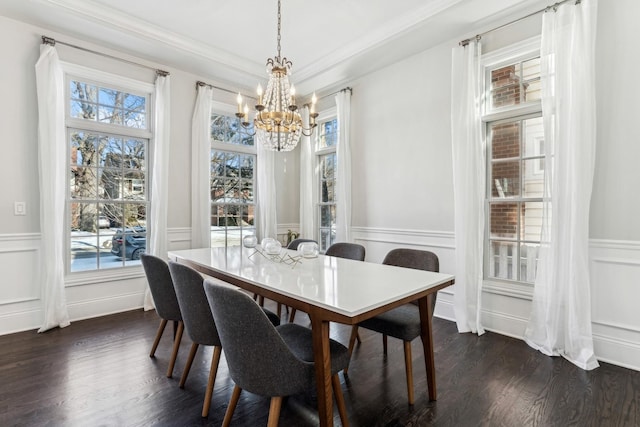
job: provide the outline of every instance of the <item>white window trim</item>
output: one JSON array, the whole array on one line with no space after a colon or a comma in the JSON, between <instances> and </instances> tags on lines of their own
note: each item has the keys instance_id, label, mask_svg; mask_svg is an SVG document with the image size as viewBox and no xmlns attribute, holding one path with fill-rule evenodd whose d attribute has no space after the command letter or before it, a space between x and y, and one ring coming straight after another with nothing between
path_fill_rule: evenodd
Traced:
<instances>
[{"instance_id":1,"label":"white window trim","mask_svg":"<svg viewBox=\"0 0 640 427\"><path fill-rule=\"evenodd\" d=\"M257 186L256 179L257 181L256 171L258 166L257 163L257 142L254 138L254 145L252 146L234 144L214 141L210 141L210 149L212 150L228 152L240 154L247 154L255 156L254 165L254 176L253 180L254 186L254 200L253 204L255 213L256 203L255 194ZM212 100L210 113L234 117L237 110L235 105ZM210 214L214 206L213 201L211 201ZM211 173L209 173L209 179L211 179ZM253 227L249 227L255 229L255 222Z\"/></svg>"},{"instance_id":2,"label":"white window trim","mask_svg":"<svg viewBox=\"0 0 640 427\"><path fill-rule=\"evenodd\" d=\"M316 233L315 239L319 244L321 243L320 222L320 199L321 195L320 186L320 157L329 154L337 152L337 146L333 146L320 148L319 143L320 130L319 132L319 125L314 135L313 141L314 147L314 159L313 163L315 172L314 175L314 183L316 200L314 200L315 209L314 210L314 220L315 228L314 233ZM337 107L333 106L320 112L315 121L319 124L337 118Z\"/></svg>"},{"instance_id":3,"label":"white window trim","mask_svg":"<svg viewBox=\"0 0 640 427\"><path fill-rule=\"evenodd\" d=\"M257 154L257 148L256 146L257 142L254 138L254 145L252 146L232 144L221 142L211 141L211 148L216 150L236 152L242 154ZM225 103L217 101L212 101L211 108L211 113L234 117L236 112L235 106Z\"/></svg>"},{"instance_id":4,"label":"white window trim","mask_svg":"<svg viewBox=\"0 0 640 427\"><path fill-rule=\"evenodd\" d=\"M114 126L96 122L87 121L70 117L69 104L69 81L75 78L84 82L93 83L145 97L147 105L147 129L126 128L126 135L148 140L147 151L147 176L151 178L151 154L154 138L151 130L154 126L154 115L153 94L155 90L154 84L122 76L67 62L61 61L64 76L65 108L65 130L68 134L69 128L79 128L97 132L115 135L121 135ZM144 272L141 265L133 265L107 269L101 269L71 272L70 267L70 241L67 237L65 244L65 287L70 287L144 277ZM65 230L70 231L69 217L65 214ZM67 136L67 163L70 156ZM147 192L150 188L150 180L147 179ZM147 203L152 202L148 199L151 196L147 193ZM66 195L70 191L67 184Z\"/></svg>"},{"instance_id":5,"label":"white window trim","mask_svg":"<svg viewBox=\"0 0 640 427\"><path fill-rule=\"evenodd\" d=\"M487 82L491 80L486 77L490 70L540 53L541 37L536 36L488 53L482 56L481 64L483 71L483 92L485 101L482 106L482 121L485 125L484 130L486 136L488 131L488 123L508 119L514 119L520 116L528 116L541 113L541 100L533 102L501 108L491 113L486 112L487 101L490 94L490 88ZM484 292L527 300L532 300L534 283L494 278L483 278L483 288ZM483 262L484 269L488 269L489 243L489 236L490 230L486 226L484 241L484 250L485 254ZM485 192L485 218L489 219L489 201ZM487 183L492 179L487 176ZM490 160L487 155L487 165ZM486 174L489 175L489 167Z\"/></svg>"}]
</instances>

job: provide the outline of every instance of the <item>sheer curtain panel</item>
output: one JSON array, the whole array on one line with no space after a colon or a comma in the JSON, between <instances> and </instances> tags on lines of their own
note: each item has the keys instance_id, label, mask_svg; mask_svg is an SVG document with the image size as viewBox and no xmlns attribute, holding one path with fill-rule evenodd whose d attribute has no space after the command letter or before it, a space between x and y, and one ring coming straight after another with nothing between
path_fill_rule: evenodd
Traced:
<instances>
[{"instance_id":1,"label":"sheer curtain panel","mask_svg":"<svg viewBox=\"0 0 640 427\"><path fill-rule=\"evenodd\" d=\"M301 237L306 238L313 239L315 234L314 193L314 172L313 168L314 162L314 151L312 145L313 133L311 137L301 135L300 146L300 210L299 229ZM302 123L309 123L309 110L306 106L301 111Z\"/></svg>"},{"instance_id":2,"label":"sheer curtain panel","mask_svg":"<svg viewBox=\"0 0 640 427\"><path fill-rule=\"evenodd\" d=\"M275 168L275 152L266 149L261 142L256 141L257 146L256 197L256 235L260 240L266 237L277 238L276 193Z\"/></svg>"},{"instance_id":3,"label":"sheer curtain panel","mask_svg":"<svg viewBox=\"0 0 640 427\"><path fill-rule=\"evenodd\" d=\"M151 191L150 195L151 205L149 218L150 228L148 253L167 260L168 243L167 232L167 223L169 172L170 140L170 76L158 73L155 84L154 95L154 134L152 152L153 157L151 180ZM145 292L144 310L153 310L154 304L148 285Z\"/></svg>"},{"instance_id":4,"label":"sheer curtain panel","mask_svg":"<svg viewBox=\"0 0 640 427\"><path fill-rule=\"evenodd\" d=\"M36 74L38 109L38 150L40 197L41 256L40 271L40 281L42 288L43 323L38 333L57 327L65 327L70 325L66 302L64 275L65 258L64 254L65 242L68 238L64 230L65 217L66 183L68 176L66 154L64 76L55 47L43 43L40 47L40 56L35 66Z\"/></svg>"},{"instance_id":5,"label":"sheer curtain panel","mask_svg":"<svg viewBox=\"0 0 640 427\"><path fill-rule=\"evenodd\" d=\"M211 247L211 197L210 190L211 146L210 135L211 121L212 87L208 85L198 85L196 99L192 121L192 182L191 186L192 196L192 213L191 248Z\"/></svg>"},{"instance_id":6,"label":"sheer curtain panel","mask_svg":"<svg viewBox=\"0 0 640 427\"><path fill-rule=\"evenodd\" d=\"M351 158L350 135L350 105L351 91L346 89L339 92L335 98L337 110L338 134L338 138L336 150L336 160L337 164L336 179L336 242L352 242L351 231Z\"/></svg>"},{"instance_id":7,"label":"sheer curtain panel","mask_svg":"<svg viewBox=\"0 0 640 427\"><path fill-rule=\"evenodd\" d=\"M579 367L589 370L599 366L593 351L588 253L589 243L589 212L595 161L596 123L594 60L596 26L597 0L582 0L581 4L568 3L545 13L543 17L541 56L542 107L547 158L545 162L545 200L543 208L542 242L536 278L531 316L525 334L526 343L548 355L561 355Z\"/></svg>"},{"instance_id":8,"label":"sheer curtain panel","mask_svg":"<svg viewBox=\"0 0 640 427\"><path fill-rule=\"evenodd\" d=\"M456 282L454 288L454 311L459 332L484 333L480 316L483 270L485 183L486 164L485 157L485 142L481 117L482 74L480 62L481 42L471 41L468 45L454 48L452 54L452 144L453 166L454 203Z\"/></svg>"}]
</instances>

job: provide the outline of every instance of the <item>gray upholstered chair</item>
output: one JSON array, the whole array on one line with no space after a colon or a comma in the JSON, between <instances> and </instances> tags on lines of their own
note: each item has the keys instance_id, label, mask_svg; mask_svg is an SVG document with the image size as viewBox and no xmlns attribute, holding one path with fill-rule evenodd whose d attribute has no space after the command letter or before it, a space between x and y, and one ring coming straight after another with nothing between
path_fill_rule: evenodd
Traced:
<instances>
[{"instance_id":1,"label":"gray upholstered chair","mask_svg":"<svg viewBox=\"0 0 640 427\"><path fill-rule=\"evenodd\" d=\"M383 352L387 355L387 335L403 340L404 346L405 363L408 395L409 404L414 405L414 397L412 367L411 341L421 334L421 326L419 308L415 303L409 303L401 306L364 321L353 327L349 343L349 355L351 355L354 347L358 327L369 329L383 334ZM399 248L391 251L383 259L383 264L437 272L439 271L439 261L437 255L429 251ZM429 298L432 314L436 301L436 297L433 293Z\"/></svg>"},{"instance_id":2,"label":"gray upholstered chair","mask_svg":"<svg viewBox=\"0 0 640 427\"><path fill-rule=\"evenodd\" d=\"M203 418L208 415L218 366L222 349L221 341L204 292L203 284L204 278L195 270L187 266L170 261L169 267L179 305L181 310L186 331L193 343L179 384L180 388L184 388L190 370L198 349L200 345L214 346L208 382L205 395L202 413ZM270 321L279 324L279 318L272 313L268 313Z\"/></svg>"},{"instance_id":3,"label":"gray upholstered chair","mask_svg":"<svg viewBox=\"0 0 640 427\"><path fill-rule=\"evenodd\" d=\"M169 269L167 263L161 258L148 254L141 254L141 260L154 302L157 314L161 319L149 357L154 357L155 353L168 321L172 321L174 326L174 338L173 349L167 372L167 377L171 377L173 372L184 328L181 314Z\"/></svg>"},{"instance_id":4,"label":"gray upholstered chair","mask_svg":"<svg viewBox=\"0 0 640 427\"><path fill-rule=\"evenodd\" d=\"M207 279L204 283L204 287L225 353L230 375L236 384L223 421L223 426L229 426L242 390L271 398L268 426L277 426L283 397L300 393L315 386L312 332L307 328L293 324L286 324L276 327L272 325L258 305L246 294L239 290L223 286ZM343 426L349 425L338 373L348 364L348 350L340 343L330 339L332 387Z\"/></svg>"},{"instance_id":5,"label":"gray upholstered chair","mask_svg":"<svg viewBox=\"0 0 640 427\"><path fill-rule=\"evenodd\" d=\"M365 257L365 250L364 246L358 244L352 243L341 242L339 243L335 243L328 248L325 253L326 256L330 256L349 259L361 261L364 261ZM289 322L291 323L295 320L296 309L292 309L289 318Z\"/></svg>"},{"instance_id":6,"label":"gray upholstered chair","mask_svg":"<svg viewBox=\"0 0 640 427\"><path fill-rule=\"evenodd\" d=\"M357 244L353 243L339 242L332 245L325 251L325 255L356 260L364 261L365 257L365 250L364 246Z\"/></svg>"},{"instance_id":7,"label":"gray upholstered chair","mask_svg":"<svg viewBox=\"0 0 640 427\"><path fill-rule=\"evenodd\" d=\"M312 239L298 238L293 240L288 244L287 249L296 250L298 249L298 247L301 243L310 242L317 243L317 241Z\"/></svg>"}]
</instances>

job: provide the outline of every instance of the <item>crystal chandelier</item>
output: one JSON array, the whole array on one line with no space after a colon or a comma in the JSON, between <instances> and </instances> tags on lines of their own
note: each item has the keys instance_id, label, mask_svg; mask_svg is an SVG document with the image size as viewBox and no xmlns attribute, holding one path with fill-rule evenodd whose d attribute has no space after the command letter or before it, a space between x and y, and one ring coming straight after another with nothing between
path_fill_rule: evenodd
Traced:
<instances>
[{"instance_id":1,"label":"crystal chandelier","mask_svg":"<svg viewBox=\"0 0 640 427\"><path fill-rule=\"evenodd\" d=\"M266 62L267 72L270 76L264 93L261 85L259 83L257 90L258 99L255 108L256 113L253 122L257 141L269 150L278 151L291 151L296 147L301 135L310 136L317 125L315 120L318 115L315 111L315 106L317 99L314 92L309 110L309 123L304 123L296 105L294 84L290 84L288 74L292 66L292 62L281 56L281 1L278 0L277 29L277 55ZM244 128L249 128L249 109L247 105L242 106L242 96L237 94L238 110L236 115Z\"/></svg>"}]
</instances>

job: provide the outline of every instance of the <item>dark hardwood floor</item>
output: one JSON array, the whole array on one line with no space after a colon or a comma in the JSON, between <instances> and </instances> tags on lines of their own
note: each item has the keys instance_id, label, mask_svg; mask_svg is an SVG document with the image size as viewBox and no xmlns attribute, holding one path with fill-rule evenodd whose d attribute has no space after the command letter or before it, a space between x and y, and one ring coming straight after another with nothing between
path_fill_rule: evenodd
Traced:
<instances>
[{"instance_id":1,"label":"dark hardwood floor","mask_svg":"<svg viewBox=\"0 0 640 427\"><path fill-rule=\"evenodd\" d=\"M416 404L411 408L407 403L402 345L400 341L389 339L389 353L386 359L382 355L381 335L361 330L362 344L356 347L348 377L340 374L351 425L356 426L640 426L640 373L604 363L594 371L586 372L559 358L550 358L530 349L524 342L492 333L480 337L470 334L458 334L454 323L434 318L435 359L437 368L438 402L428 402L424 366L419 339L413 343ZM178 382L191 344L185 333L173 378L164 376L170 355L171 328L167 328L154 359L148 356L158 323L155 313L138 310L74 323L69 327L40 334L30 331L0 337L0 426L179 426L220 425L233 388L223 356L218 373L209 418L201 418L201 412L212 348L201 348L184 390L178 389ZM305 426L318 424L312 395L290 397L282 407L280 426ZM269 399L243 393L231 425L240 426L266 426ZM332 337L344 343L348 342L349 328L332 324ZM300 312L296 321L305 325L309 320ZM339 426L337 410L334 419Z\"/></svg>"}]
</instances>

